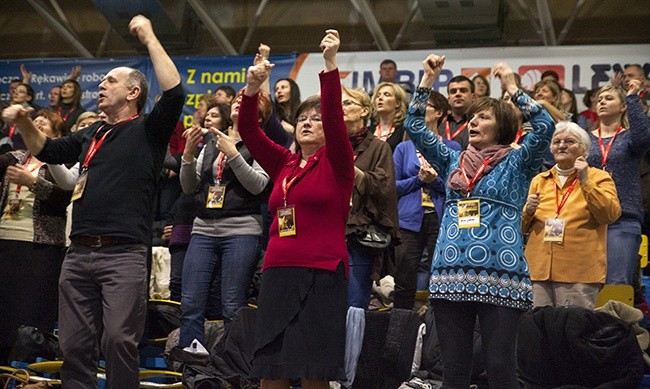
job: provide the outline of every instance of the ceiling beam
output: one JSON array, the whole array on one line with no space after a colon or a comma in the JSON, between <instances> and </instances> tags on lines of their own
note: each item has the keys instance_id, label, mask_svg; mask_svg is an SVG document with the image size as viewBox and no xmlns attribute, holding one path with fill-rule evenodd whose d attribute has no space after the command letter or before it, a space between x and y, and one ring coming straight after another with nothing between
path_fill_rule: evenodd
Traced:
<instances>
[{"instance_id":1,"label":"ceiling beam","mask_svg":"<svg viewBox=\"0 0 650 389\"><path fill-rule=\"evenodd\" d=\"M565 24L565 25L559 35L557 40L557 44L560 45L562 44L566 36L573 24L585 2L585 0L578 0L573 12Z\"/></svg>"},{"instance_id":2,"label":"ceiling beam","mask_svg":"<svg viewBox=\"0 0 650 389\"><path fill-rule=\"evenodd\" d=\"M79 37L76 33L75 29L74 29L56 0L49 0L49 2L53 9L54 9L58 16L60 21L64 24L67 29L75 38L79 40Z\"/></svg>"},{"instance_id":3,"label":"ceiling beam","mask_svg":"<svg viewBox=\"0 0 650 389\"><path fill-rule=\"evenodd\" d=\"M540 23L544 37L544 44L547 46L556 46L557 44L555 35L553 22L550 10L548 4L547 0L536 0L537 7L540 20Z\"/></svg>"},{"instance_id":4,"label":"ceiling beam","mask_svg":"<svg viewBox=\"0 0 650 389\"><path fill-rule=\"evenodd\" d=\"M213 21L201 1L202 0L187 0L208 30L212 36L216 41L225 53L227 55L238 55L237 51L214 21Z\"/></svg>"},{"instance_id":5,"label":"ceiling beam","mask_svg":"<svg viewBox=\"0 0 650 389\"><path fill-rule=\"evenodd\" d=\"M103 57L105 51L112 32L112 27L109 25L102 38L96 52L96 57L101 58L99 57Z\"/></svg>"},{"instance_id":6,"label":"ceiling beam","mask_svg":"<svg viewBox=\"0 0 650 389\"><path fill-rule=\"evenodd\" d=\"M526 3L522 0L517 0L517 2L513 3L519 6L521 11L525 14L530 24L533 28L536 33L543 42L545 42L545 37L540 26L535 17Z\"/></svg>"},{"instance_id":7,"label":"ceiling beam","mask_svg":"<svg viewBox=\"0 0 650 389\"><path fill-rule=\"evenodd\" d=\"M260 4L257 9L256 13L253 19L250 24L245 37L240 47L239 53L240 55L244 54L247 46L248 46L253 34L256 29L262 14L269 0L261 0Z\"/></svg>"},{"instance_id":8,"label":"ceiling beam","mask_svg":"<svg viewBox=\"0 0 650 389\"><path fill-rule=\"evenodd\" d=\"M54 17L49 12L41 1L37 0L26 0L43 18L50 28L56 32L73 47L79 56L86 58L95 58L68 29L64 26Z\"/></svg>"},{"instance_id":9,"label":"ceiling beam","mask_svg":"<svg viewBox=\"0 0 650 389\"><path fill-rule=\"evenodd\" d=\"M381 51L391 51L390 45L384 34L378 21L373 11L366 0L350 0L350 2L357 11L363 16L367 26L376 43Z\"/></svg>"},{"instance_id":10,"label":"ceiling beam","mask_svg":"<svg viewBox=\"0 0 650 389\"><path fill-rule=\"evenodd\" d=\"M412 22L416 14L418 9L419 9L417 0L412 0L411 2L409 15L404 21L397 34L392 44L391 45L391 49L394 50L398 49L398 48L401 43L403 36Z\"/></svg>"}]
</instances>

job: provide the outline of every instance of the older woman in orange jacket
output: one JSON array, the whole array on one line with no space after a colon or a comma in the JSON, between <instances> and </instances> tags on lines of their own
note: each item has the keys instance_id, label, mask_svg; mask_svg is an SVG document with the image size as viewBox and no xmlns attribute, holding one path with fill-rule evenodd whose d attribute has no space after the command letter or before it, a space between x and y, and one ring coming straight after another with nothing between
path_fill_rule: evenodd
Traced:
<instances>
[{"instance_id":1,"label":"older woman in orange jacket","mask_svg":"<svg viewBox=\"0 0 650 389\"><path fill-rule=\"evenodd\" d=\"M605 282L607 259L607 225L620 217L621 211L615 185L610 175L599 169L589 167L586 158L591 142L588 134L576 124L571 122L559 122L556 127L551 143L551 151L557 163L553 168L536 176L531 183L522 221L523 232L530 234L524 255L528 258L533 291L533 302L535 306L579 306L593 308L600 288Z\"/></svg>"}]
</instances>

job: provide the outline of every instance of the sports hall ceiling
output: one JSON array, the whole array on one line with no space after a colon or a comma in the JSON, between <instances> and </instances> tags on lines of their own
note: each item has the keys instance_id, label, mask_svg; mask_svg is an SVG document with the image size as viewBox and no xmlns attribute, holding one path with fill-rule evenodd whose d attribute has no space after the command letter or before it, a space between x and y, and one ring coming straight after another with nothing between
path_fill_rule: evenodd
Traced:
<instances>
[{"instance_id":1,"label":"sports hall ceiling","mask_svg":"<svg viewBox=\"0 0 650 389\"><path fill-rule=\"evenodd\" d=\"M63 57L105 58L140 55L142 48L127 32L128 20L139 11L154 20L154 28L171 55L234 55L254 53L260 41L269 44L273 53L315 52L326 28L335 28L340 31L343 51L431 50L440 48L515 46L622 44L650 43L650 1L644 0L230 0L0 0L0 59Z\"/></svg>"}]
</instances>

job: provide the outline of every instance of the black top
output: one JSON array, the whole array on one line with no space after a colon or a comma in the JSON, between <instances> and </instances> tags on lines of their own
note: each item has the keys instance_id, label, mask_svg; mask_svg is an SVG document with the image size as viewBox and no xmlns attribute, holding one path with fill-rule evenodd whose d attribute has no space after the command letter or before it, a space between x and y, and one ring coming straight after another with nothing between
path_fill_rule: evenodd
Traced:
<instances>
[{"instance_id":1,"label":"black top","mask_svg":"<svg viewBox=\"0 0 650 389\"><path fill-rule=\"evenodd\" d=\"M178 121L184 102L185 94L180 84L164 93L150 114L144 114L130 121L119 124L111 125L101 121L71 135L59 139L47 140L42 151L37 157L41 161L57 164L75 162L83 163L93 136L101 128L102 134L109 129L113 128L90 163L86 187L82 197L74 202L71 237L86 235L107 235L125 238L138 243L149 243L153 216L153 200L157 182L169 141Z\"/></svg>"},{"instance_id":2,"label":"black top","mask_svg":"<svg viewBox=\"0 0 650 389\"><path fill-rule=\"evenodd\" d=\"M73 125L75 125L78 118L85 110L81 106L77 107L73 107L72 104L68 104L61 102L58 107L53 108L53 111L58 113L64 121L65 125L65 130L64 135L70 133Z\"/></svg>"}]
</instances>

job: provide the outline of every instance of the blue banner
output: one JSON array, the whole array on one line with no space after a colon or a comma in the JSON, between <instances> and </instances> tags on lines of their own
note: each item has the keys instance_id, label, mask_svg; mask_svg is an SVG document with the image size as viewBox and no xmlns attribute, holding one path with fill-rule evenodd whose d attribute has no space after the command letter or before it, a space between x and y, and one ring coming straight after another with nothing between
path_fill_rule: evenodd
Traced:
<instances>
[{"instance_id":1,"label":"blue banner","mask_svg":"<svg viewBox=\"0 0 650 389\"><path fill-rule=\"evenodd\" d=\"M12 79L22 79L20 65L24 64L27 70L32 73L30 84L35 91L35 104L42 107L49 107L48 95L51 88L61 84L69 74L73 66L81 66L81 74L77 80L83 90L81 103L85 110L97 111L96 102L99 84L106 73L116 67L126 66L140 70L145 74L150 85L149 98L145 110L150 109L156 96L161 92L149 59L144 57L112 59L33 59L0 61L0 100L9 101L8 88ZM220 85L229 85L237 91L245 86L247 69L252 63L254 56L226 56L176 57L172 58L180 73L187 97L181 120L188 126L191 122L191 116L198 104L198 98L205 93L213 93ZM271 60L275 65L271 78L271 89L277 79L288 77L296 59L295 55L272 55Z\"/></svg>"}]
</instances>

